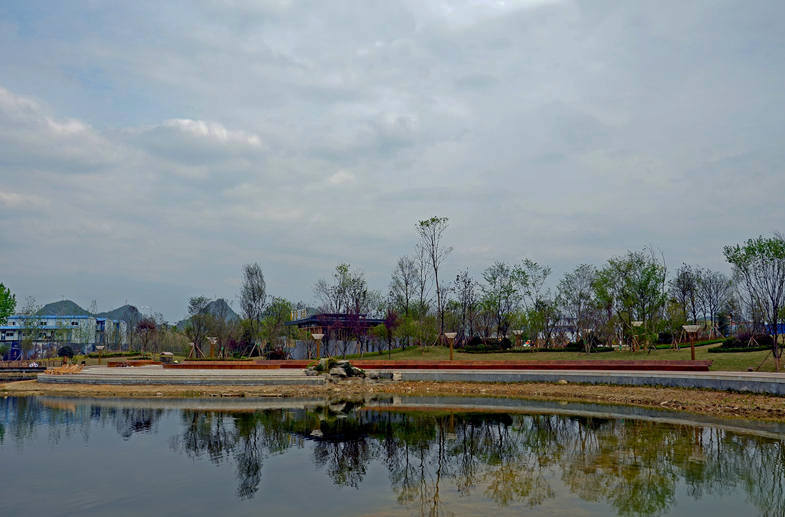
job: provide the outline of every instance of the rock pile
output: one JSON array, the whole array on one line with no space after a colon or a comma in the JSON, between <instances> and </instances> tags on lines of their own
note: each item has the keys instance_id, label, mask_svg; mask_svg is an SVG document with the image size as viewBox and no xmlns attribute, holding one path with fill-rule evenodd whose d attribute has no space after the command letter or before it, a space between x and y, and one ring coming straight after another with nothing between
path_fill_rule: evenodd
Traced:
<instances>
[{"instance_id":1,"label":"rock pile","mask_svg":"<svg viewBox=\"0 0 785 517\"><path fill-rule=\"evenodd\" d=\"M332 379L340 379L352 377L362 378L366 377L365 370L352 366L348 360L337 360L333 358L323 358L315 365L305 370L306 375L317 375L323 373L329 374Z\"/></svg>"}]
</instances>

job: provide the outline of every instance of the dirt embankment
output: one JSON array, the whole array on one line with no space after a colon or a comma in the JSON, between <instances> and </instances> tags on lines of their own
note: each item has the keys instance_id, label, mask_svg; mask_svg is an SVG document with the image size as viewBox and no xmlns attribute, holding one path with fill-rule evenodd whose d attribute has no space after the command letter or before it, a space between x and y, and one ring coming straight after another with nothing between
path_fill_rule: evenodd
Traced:
<instances>
[{"instance_id":1,"label":"dirt embankment","mask_svg":"<svg viewBox=\"0 0 785 517\"><path fill-rule=\"evenodd\" d=\"M383 394L392 395L426 395L495 397L603 403L675 410L720 417L733 417L785 421L785 397L700 390L668 388L532 383L508 384L481 383L393 382L347 381L319 386L177 386L173 385L151 386L84 385L39 384L35 380L0 384L0 396L20 396L39 395L81 397L129 397L133 398L166 397L322 397L330 399L361 399Z\"/></svg>"}]
</instances>

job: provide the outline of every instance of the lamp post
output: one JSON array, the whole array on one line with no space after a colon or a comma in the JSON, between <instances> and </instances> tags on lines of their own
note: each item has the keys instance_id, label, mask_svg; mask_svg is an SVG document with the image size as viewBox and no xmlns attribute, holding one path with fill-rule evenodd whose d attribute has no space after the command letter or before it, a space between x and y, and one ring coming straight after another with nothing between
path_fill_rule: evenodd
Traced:
<instances>
[{"instance_id":1,"label":"lamp post","mask_svg":"<svg viewBox=\"0 0 785 517\"><path fill-rule=\"evenodd\" d=\"M694 361L695 359L695 350L694 345L695 341L695 337L700 329L702 325L683 325L682 328L687 334L690 341L691 353L691 360Z\"/></svg>"},{"instance_id":2,"label":"lamp post","mask_svg":"<svg viewBox=\"0 0 785 517\"><path fill-rule=\"evenodd\" d=\"M316 342L316 350L317 360L320 359L320 345L321 341L325 334L321 333L312 333L312 337Z\"/></svg>"},{"instance_id":3,"label":"lamp post","mask_svg":"<svg viewBox=\"0 0 785 517\"><path fill-rule=\"evenodd\" d=\"M444 334L446 338L447 338L449 342L450 352L450 359L452 362L453 358L453 346L454 340L458 333L454 332L448 332Z\"/></svg>"}]
</instances>

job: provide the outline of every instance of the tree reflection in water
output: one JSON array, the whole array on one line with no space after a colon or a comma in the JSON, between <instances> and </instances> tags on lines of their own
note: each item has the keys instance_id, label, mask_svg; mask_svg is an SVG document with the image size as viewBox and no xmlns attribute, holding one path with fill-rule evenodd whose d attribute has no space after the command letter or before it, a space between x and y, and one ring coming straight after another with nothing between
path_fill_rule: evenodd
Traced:
<instances>
[{"instance_id":1,"label":"tree reflection in water","mask_svg":"<svg viewBox=\"0 0 785 517\"><path fill-rule=\"evenodd\" d=\"M456 492L458 497L482 496L500 507L516 504L536 507L568 491L584 500L609 504L621 515L660 515L674 507L680 487L692 498L712 497L740 488L762 516L785 516L785 445L784 441L737 434L713 427L701 428L639 420L619 420L560 415L447 412L435 413L373 409L344 405L305 410L286 409L238 412L180 410L126 409L75 404L63 408L49 401L46 407L36 399L10 399L0 402L0 440L21 443L30 438L37 425L48 425L49 439L55 443L64 436L79 432L87 439L94 423L111 426L125 439L138 432L156 432L157 423L168 411L179 415L181 430L170 439L170 448L194 458L206 458L215 464L232 463L238 475L237 496L244 499L253 498L259 491L265 459L295 447L312 449L314 464L338 486L361 488L370 464L380 461L388 472L390 485L400 504L421 515L447 514L452 501L443 499L445 492Z\"/></svg>"}]
</instances>

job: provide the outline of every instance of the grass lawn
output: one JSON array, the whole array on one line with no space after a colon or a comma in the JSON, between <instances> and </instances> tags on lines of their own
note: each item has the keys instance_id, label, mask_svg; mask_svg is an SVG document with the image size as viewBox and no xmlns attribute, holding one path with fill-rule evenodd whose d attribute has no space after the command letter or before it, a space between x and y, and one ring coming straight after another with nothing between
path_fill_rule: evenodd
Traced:
<instances>
[{"instance_id":1,"label":"grass lawn","mask_svg":"<svg viewBox=\"0 0 785 517\"><path fill-rule=\"evenodd\" d=\"M668 350L657 350L650 353L642 352L618 351L588 354L579 352L500 353L478 354L471 354L455 351L455 360L575 360L630 360L634 359L665 360L690 360L690 349L686 348L678 351ZM774 364L770 356L772 352L766 351L735 353L708 353L709 349L717 345L696 347L696 360L713 360L711 370L726 371L746 371L748 367L756 368L768 354L769 358L760 371L774 371ZM397 360L449 360L449 349L445 347L425 347L424 352L419 348L410 348L403 351L393 352L392 359ZM387 353L380 355L374 354L366 354L365 358L379 358L386 359Z\"/></svg>"}]
</instances>

